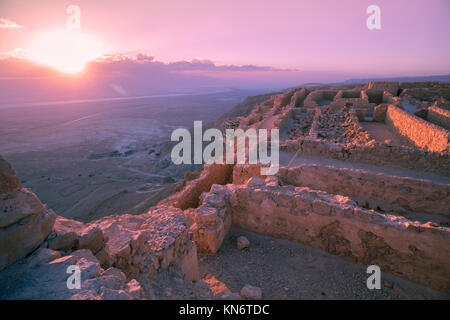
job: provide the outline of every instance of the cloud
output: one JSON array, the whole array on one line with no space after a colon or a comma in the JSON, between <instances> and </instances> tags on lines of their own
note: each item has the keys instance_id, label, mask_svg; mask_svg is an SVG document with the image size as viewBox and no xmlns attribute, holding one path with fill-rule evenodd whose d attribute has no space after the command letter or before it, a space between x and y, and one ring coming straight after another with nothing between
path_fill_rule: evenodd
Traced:
<instances>
[{"instance_id":1,"label":"cloud","mask_svg":"<svg viewBox=\"0 0 450 320\"><path fill-rule=\"evenodd\" d=\"M21 29L25 28L23 26L16 23L10 20L4 18L0 18L0 28L5 29Z\"/></svg>"},{"instance_id":2,"label":"cloud","mask_svg":"<svg viewBox=\"0 0 450 320\"><path fill-rule=\"evenodd\" d=\"M8 51L0 52L0 59L4 59L10 57L20 58L24 59L28 57L26 50L25 50L21 48L15 48L14 50Z\"/></svg>"},{"instance_id":3,"label":"cloud","mask_svg":"<svg viewBox=\"0 0 450 320\"><path fill-rule=\"evenodd\" d=\"M268 66L246 65L239 66L237 65L220 65L209 59L195 59L188 61L178 61L166 63L155 60L154 56L143 53L139 53L135 55L117 54L106 54L101 58L97 60L97 63L104 63L113 62L117 63L116 66L119 66L120 64L129 66L131 64L144 64L148 67L157 67L160 69L164 69L169 72L178 72L201 71L205 72L212 71L240 71L244 72L267 71L280 71L284 72L295 71L299 71L294 69L279 69Z\"/></svg>"},{"instance_id":4,"label":"cloud","mask_svg":"<svg viewBox=\"0 0 450 320\"><path fill-rule=\"evenodd\" d=\"M74 100L111 97L129 97L136 96L193 93L207 93L214 89L232 88L276 91L283 88L295 87L308 82L338 82L354 76L325 72L301 71L253 65L220 65L211 60L206 60L195 59L190 61L162 62L147 54L128 55L124 54L110 54L89 63L84 72L76 77L68 76L49 67L43 66L28 59L19 59L23 54L22 50L17 49L5 54L4 58L0 55L0 104L42 101Z\"/></svg>"}]
</instances>

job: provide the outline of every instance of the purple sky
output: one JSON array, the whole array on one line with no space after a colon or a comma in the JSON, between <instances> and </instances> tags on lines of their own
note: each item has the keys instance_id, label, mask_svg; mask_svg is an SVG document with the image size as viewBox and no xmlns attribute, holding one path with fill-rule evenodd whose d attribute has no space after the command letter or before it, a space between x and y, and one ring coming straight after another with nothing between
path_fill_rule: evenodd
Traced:
<instances>
[{"instance_id":1,"label":"purple sky","mask_svg":"<svg viewBox=\"0 0 450 320\"><path fill-rule=\"evenodd\" d=\"M247 0L86 0L32 0L1 0L0 5L0 17L15 22L25 28L0 28L0 52L12 51L17 48L27 50L27 46L38 33L45 29L64 28L67 18L66 9L69 4L78 4L81 9L81 26L83 31L96 36L107 52L122 53L144 52L154 56L159 61L167 62L199 58L211 60L219 64L244 65L248 64L297 69L308 71L345 72L364 76L369 74L374 76L423 75L450 73L450 0L307 0L279 0L275 1ZM369 31L366 27L366 8L372 4L380 5L382 30Z\"/></svg>"}]
</instances>

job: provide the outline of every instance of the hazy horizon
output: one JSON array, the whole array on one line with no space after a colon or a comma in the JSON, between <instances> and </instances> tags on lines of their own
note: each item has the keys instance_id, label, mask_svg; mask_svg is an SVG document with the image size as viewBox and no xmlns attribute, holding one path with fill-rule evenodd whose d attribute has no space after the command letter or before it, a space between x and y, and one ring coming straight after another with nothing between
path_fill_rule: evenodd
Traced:
<instances>
[{"instance_id":1,"label":"hazy horizon","mask_svg":"<svg viewBox=\"0 0 450 320\"><path fill-rule=\"evenodd\" d=\"M8 0L0 2L0 98L3 104L37 101L115 97L125 97L171 93L194 92L204 88L233 88L268 91L297 86L310 82L337 83L352 79L429 76L450 74L450 43L442 40L449 38L450 22L447 18L450 3L444 0L420 1L394 1L378 0L376 4L380 9L380 29L370 31L366 24L370 14L366 10L375 3L365 0L321 1L298 1L284 0L272 3L250 1L240 2L226 2L197 0L189 3L176 0L170 2L131 0L126 2L81 0L74 3L79 10L79 29L67 30L73 12L68 2L44 0L31 1Z\"/></svg>"}]
</instances>

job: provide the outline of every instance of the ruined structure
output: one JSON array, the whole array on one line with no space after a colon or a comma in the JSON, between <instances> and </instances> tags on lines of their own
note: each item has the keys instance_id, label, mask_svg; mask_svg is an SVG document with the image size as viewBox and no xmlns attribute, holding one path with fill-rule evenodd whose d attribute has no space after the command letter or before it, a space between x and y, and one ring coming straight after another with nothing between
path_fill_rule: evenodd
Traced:
<instances>
[{"instance_id":1,"label":"ruined structure","mask_svg":"<svg viewBox=\"0 0 450 320\"><path fill-rule=\"evenodd\" d=\"M450 216L447 209L450 204L450 175L448 113L435 106L427 108L429 115L422 118L414 115L415 110L407 110L402 105L410 103L400 95L407 88L418 86L438 88L440 83L408 84L404 89L400 83L373 82L350 90L311 88L294 89L282 94L278 94L254 108L248 116L237 119L240 129L280 128L282 142L281 168L277 176L261 177L258 165L235 165L227 182L205 184L207 180L214 181L220 166L206 166L200 178L190 181L188 186L167 200L183 210L193 223L194 240L201 252L216 254L231 224L246 230L299 242L319 248L354 262L366 265L376 264L386 271L434 289L449 292L450 256ZM197 204L191 198L192 190L203 191ZM186 207L181 199L189 200L190 206ZM448 89L445 83L439 91Z\"/></svg>"},{"instance_id":2,"label":"ruined structure","mask_svg":"<svg viewBox=\"0 0 450 320\"><path fill-rule=\"evenodd\" d=\"M36 265L43 283L50 272L60 275L57 287L44 287L40 297L54 298L53 292L57 292L59 298L126 299L159 298L154 281L171 281L169 274L176 274L187 283L198 280L189 290L195 291L208 281L199 280L197 252L217 255L232 225L253 232L302 243L328 252L355 263L380 266L382 270L444 293L450 293L450 185L448 85L438 83L413 83L371 82L354 88L300 88L273 95L243 115L224 121L224 127L266 129L279 128L281 137L280 170L275 176L260 176L260 165L205 165L201 174L188 174L177 192L142 214L136 215L112 215L86 224L58 216L41 204L34 194L22 188L13 169L4 159L0 159L0 270L0 279L6 283L0 297L36 298L33 288L17 286L9 279L15 271L25 278L30 267ZM85 271L84 291L69 294L63 287L65 267L75 264ZM238 293L216 294L207 290L192 297L239 298ZM421 92L427 93L421 103L417 104ZM8 246L17 246L13 253Z\"/></svg>"}]
</instances>

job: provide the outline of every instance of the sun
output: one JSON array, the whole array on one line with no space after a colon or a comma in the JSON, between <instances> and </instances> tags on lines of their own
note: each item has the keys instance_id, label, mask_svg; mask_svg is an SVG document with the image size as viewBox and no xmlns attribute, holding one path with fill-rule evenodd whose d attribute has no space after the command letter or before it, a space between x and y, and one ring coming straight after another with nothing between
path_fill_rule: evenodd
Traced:
<instances>
[{"instance_id":1,"label":"sun","mask_svg":"<svg viewBox=\"0 0 450 320\"><path fill-rule=\"evenodd\" d=\"M30 49L30 59L35 61L41 64L49 66L62 72L75 74L82 71L85 67L87 63L101 56L101 49L99 44L93 36L83 33L79 30L70 30L54 30L40 33L33 38Z\"/></svg>"}]
</instances>

